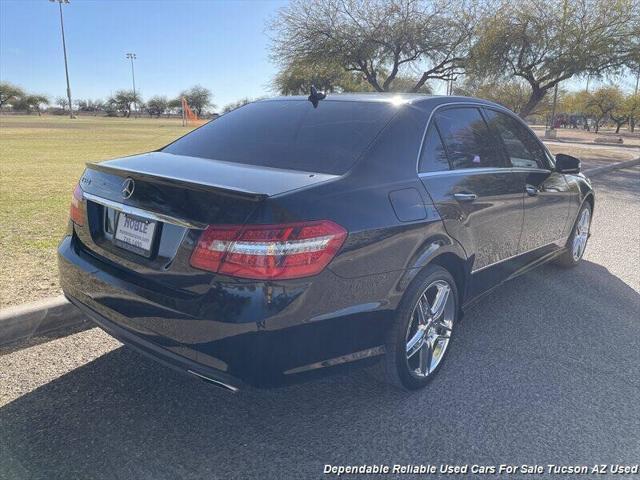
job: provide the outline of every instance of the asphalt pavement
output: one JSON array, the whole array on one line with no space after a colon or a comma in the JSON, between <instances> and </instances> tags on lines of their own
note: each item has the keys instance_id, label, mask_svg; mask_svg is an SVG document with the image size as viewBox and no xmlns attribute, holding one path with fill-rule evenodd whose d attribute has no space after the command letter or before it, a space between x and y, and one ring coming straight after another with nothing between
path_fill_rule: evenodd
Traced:
<instances>
[{"instance_id":1,"label":"asphalt pavement","mask_svg":"<svg viewBox=\"0 0 640 480\"><path fill-rule=\"evenodd\" d=\"M445 364L426 390L409 394L388 387L378 379L378 369L354 370L304 384L269 390L250 390L234 395L164 368L121 345L96 328L43 343L36 339L0 353L0 479L34 479L321 478L324 465L395 464L564 464L631 464L640 462L640 166L601 175L595 181L597 200L592 234L583 263L570 271L546 265L501 287L468 312L458 328Z\"/></svg>"}]
</instances>

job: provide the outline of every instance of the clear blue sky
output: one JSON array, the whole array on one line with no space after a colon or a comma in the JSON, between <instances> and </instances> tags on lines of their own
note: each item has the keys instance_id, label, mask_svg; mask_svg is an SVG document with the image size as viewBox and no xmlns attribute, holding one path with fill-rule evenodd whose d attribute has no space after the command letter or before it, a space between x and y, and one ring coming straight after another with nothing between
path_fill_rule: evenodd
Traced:
<instances>
[{"instance_id":1,"label":"clear blue sky","mask_svg":"<svg viewBox=\"0 0 640 480\"><path fill-rule=\"evenodd\" d=\"M106 98L117 89L131 88L131 70L124 53L131 51L137 54L135 69L137 89L147 98L156 94L175 96L182 90L198 83L212 90L218 108L243 97L270 95L270 83L275 73L275 66L269 61L267 21L286 2L278 1L223 1L115 0L109 1L71 0L71 4L63 6L72 94L74 98ZM59 20L58 5L45 0L0 0L0 79L20 85L31 92L47 94L52 98L64 95L66 90Z\"/></svg>"}]
</instances>

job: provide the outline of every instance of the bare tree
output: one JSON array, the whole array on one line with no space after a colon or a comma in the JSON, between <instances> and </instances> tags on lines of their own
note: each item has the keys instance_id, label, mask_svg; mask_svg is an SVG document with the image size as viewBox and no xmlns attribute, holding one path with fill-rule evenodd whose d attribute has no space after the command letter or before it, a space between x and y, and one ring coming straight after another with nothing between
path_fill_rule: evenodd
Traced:
<instances>
[{"instance_id":1,"label":"bare tree","mask_svg":"<svg viewBox=\"0 0 640 480\"><path fill-rule=\"evenodd\" d=\"M272 46L272 58L284 69L292 65L337 65L349 72L354 72L363 77L375 91L391 91L396 78L414 77L410 91L418 91L431 79L449 80L462 72L476 17L475 7L470 1L464 2L450 0L434 1L412 0L295 0L288 6L282 9L270 25L276 33Z\"/></svg>"},{"instance_id":2,"label":"bare tree","mask_svg":"<svg viewBox=\"0 0 640 480\"><path fill-rule=\"evenodd\" d=\"M62 96L58 96L55 100L55 105L59 106L62 110L64 112L69 107L69 103L67 98Z\"/></svg>"}]
</instances>

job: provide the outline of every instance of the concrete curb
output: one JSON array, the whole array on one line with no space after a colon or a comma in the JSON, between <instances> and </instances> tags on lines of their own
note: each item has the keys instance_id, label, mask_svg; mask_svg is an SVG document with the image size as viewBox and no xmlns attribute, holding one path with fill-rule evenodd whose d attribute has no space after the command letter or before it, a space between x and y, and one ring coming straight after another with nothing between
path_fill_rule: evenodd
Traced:
<instances>
[{"instance_id":1,"label":"concrete curb","mask_svg":"<svg viewBox=\"0 0 640 480\"><path fill-rule=\"evenodd\" d=\"M20 340L51 333L58 330L79 326L85 322L89 325L85 316L81 311L67 301L63 295L50 298L0 310L0 347Z\"/></svg>"},{"instance_id":2,"label":"concrete curb","mask_svg":"<svg viewBox=\"0 0 640 480\"><path fill-rule=\"evenodd\" d=\"M39 336L59 330L79 326L86 322L87 327L91 325L81 311L71 304L63 296L59 296L0 310L0 347L32 336ZM616 163L590 169L583 172L589 177L610 171L640 164L640 158L628 161Z\"/></svg>"},{"instance_id":3,"label":"concrete curb","mask_svg":"<svg viewBox=\"0 0 640 480\"><path fill-rule=\"evenodd\" d=\"M607 172L614 170L626 168L640 164L640 157L635 159L623 162L619 162L590 169L584 171L584 174L588 176L592 176Z\"/></svg>"}]
</instances>

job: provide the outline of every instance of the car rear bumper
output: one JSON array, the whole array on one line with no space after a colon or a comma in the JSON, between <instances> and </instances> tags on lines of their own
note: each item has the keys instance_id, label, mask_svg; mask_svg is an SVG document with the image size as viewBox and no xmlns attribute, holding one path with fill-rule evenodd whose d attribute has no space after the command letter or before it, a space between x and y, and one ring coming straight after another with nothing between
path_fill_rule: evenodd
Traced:
<instances>
[{"instance_id":1,"label":"car rear bumper","mask_svg":"<svg viewBox=\"0 0 640 480\"><path fill-rule=\"evenodd\" d=\"M236 392L245 386L241 380L218 370L208 367L160 347L156 344L130 332L89 307L70 295L66 294L66 298L83 312L95 323L106 332L123 343L133 348L140 353L169 367L180 372L190 374L230 391Z\"/></svg>"},{"instance_id":2,"label":"car rear bumper","mask_svg":"<svg viewBox=\"0 0 640 480\"><path fill-rule=\"evenodd\" d=\"M90 253L72 233L63 239L58 250L61 286L66 296L108 333L148 355L170 366L233 389L240 385L271 386L289 382L312 371L379 355L389 323L391 305L381 301L394 284L394 277L385 275L346 280L335 275L327 269L311 279L282 282L240 282L230 277L209 279L198 285L198 294L190 294L151 283L149 278L132 274Z\"/></svg>"}]
</instances>

